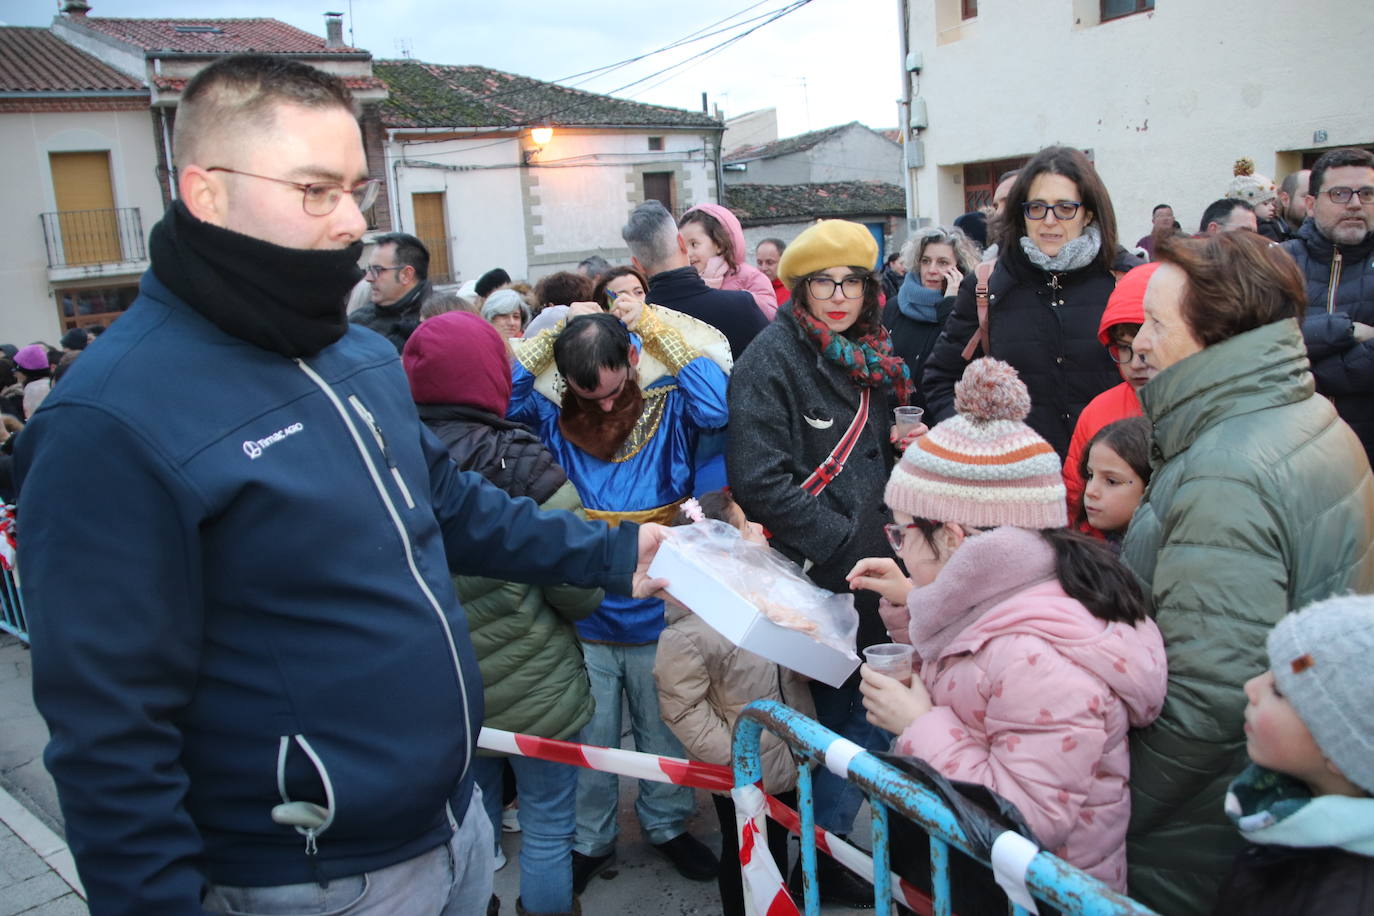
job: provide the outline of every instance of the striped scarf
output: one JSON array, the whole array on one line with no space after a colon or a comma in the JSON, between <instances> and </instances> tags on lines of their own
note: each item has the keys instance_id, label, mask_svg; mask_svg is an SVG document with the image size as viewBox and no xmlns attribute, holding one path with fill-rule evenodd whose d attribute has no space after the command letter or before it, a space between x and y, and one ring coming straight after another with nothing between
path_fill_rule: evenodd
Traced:
<instances>
[{"instance_id":1,"label":"striped scarf","mask_svg":"<svg viewBox=\"0 0 1374 916\"><path fill-rule=\"evenodd\" d=\"M875 388L885 383L891 383L897 405L907 404L912 390L910 371L904 361L893 353L887 330L879 322L873 322L874 328L856 339L835 333L800 304L795 304L787 310L806 335L818 348L826 360L842 369L860 386Z\"/></svg>"}]
</instances>

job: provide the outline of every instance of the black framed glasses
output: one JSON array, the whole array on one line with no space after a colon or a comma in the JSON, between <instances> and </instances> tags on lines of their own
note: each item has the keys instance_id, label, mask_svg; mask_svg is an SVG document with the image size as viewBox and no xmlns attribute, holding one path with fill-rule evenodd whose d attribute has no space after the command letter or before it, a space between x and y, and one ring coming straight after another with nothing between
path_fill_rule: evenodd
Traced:
<instances>
[{"instance_id":1,"label":"black framed glasses","mask_svg":"<svg viewBox=\"0 0 1374 916\"><path fill-rule=\"evenodd\" d=\"M838 281L826 276L815 276L807 279L807 289L811 297L817 299L829 299L833 297L836 289L841 289L844 297L848 299L857 299L862 298L868 281L867 277L855 274Z\"/></svg>"},{"instance_id":2,"label":"black framed glasses","mask_svg":"<svg viewBox=\"0 0 1374 916\"><path fill-rule=\"evenodd\" d=\"M1108 346L1108 352L1112 359L1118 364L1128 364L1132 362L1134 358L1134 352L1132 346L1128 344L1114 344Z\"/></svg>"},{"instance_id":3,"label":"black framed glasses","mask_svg":"<svg viewBox=\"0 0 1374 916\"><path fill-rule=\"evenodd\" d=\"M351 194L361 212L369 209L376 201L381 185L380 179L367 179L346 190L339 182L324 182L302 183L243 171L226 167L208 167L206 171L219 171L273 182L295 188L302 193L302 208L307 215L323 217L332 214L345 194Z\"/></svg>"},{"instance_id":4,"label":"black framed glasses","mask_svg":"<svg viewBox=\"0 0 1374 916\"><path fill-rule=\"evenodd\" d=\"M1030 201L1022 204L1023 215L1028 219L1035 220L1043 220L1049 212L1052 210L1057 220L1065 221L1072 220L1082 206L1082 202L1061 201L1052 205L1039 201Z\"/></svg>"},{"instance_id":5,"label":"black framed glasses","mask_svg":"<svg viewBox=\"0 0 1374 916\"><path fill-rule=\"evenodd\" d=\"M365 275L370 278L377 278L382 272L394 270L398 271L408 265L382 266L369 264L365 269Z\"/></svg>"},{"instance_id":6,"label":"black framed glasses","mask_svg":"<svg viewBox=\"0 0 1374 916\"><path fill-rule=\"evenodd\" d=\"M1367 186L1357 189L1346 187L1335 187L1327 189L1324 192L1332 202L1339 204L1347 204L1353 197L1358 196L1360 203L1365 204L1374 203L1374 187Z\"/></svg>"}]
</instances>

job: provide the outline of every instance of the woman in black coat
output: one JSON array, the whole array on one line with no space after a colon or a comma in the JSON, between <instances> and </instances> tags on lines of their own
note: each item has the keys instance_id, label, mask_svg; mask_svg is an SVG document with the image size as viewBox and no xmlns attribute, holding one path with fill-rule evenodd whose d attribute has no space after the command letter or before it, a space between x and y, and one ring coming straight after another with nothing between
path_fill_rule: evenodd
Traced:
<instances>
[{"instance_id":1,"label":"woman in black coat","mask_svg":"<svg viewBox=\"0 0 1374 916\"><path fill-rule=\"evenodd\" d=\"M893 349L907 365L916 386L912 401L917 406L926 407L926 399L919 383L925 362L931 353L955 304L957 292L964 276L974 271L978 258L973 246L961 230L938 227L927 227L916 232L903 246L901 260L907 271L897 295L889 298L883 310L882 323L890 331Z\"/></svg>"},{"instance_id":2,"label":"woman in black coat","mask_svg":"<svg viewBox=\"0 0 1374 916\"><path fill-rule=\"evenodd\" d=\"M906 403L912 386L905 364L894 353L880 319L875 241L864 225L833 219L814 224L786 248L778 274L792 291L773 323L760 332L734 365L729 390L730 426L726 471L736 500L749 519L767 527L773 547L803 566L812 580L825 589L847 594L846 574L862 557L891 555L884 536L883 492L895 457L891 441L892 407ZM855 676L839 689L812 683L819 722L870 750L885 750L891 737L867 722ZM862 798L857 788L822 769L814 778L816 823L838 834L848 834ZM872 904L872 890L823 856L819 874L822 899L855 905ZM858 647L889 641L872 592L855 594L859 617ZM839 445L852 438L854 444L837 472L816 474Z\"/></svg>"},{"instance_id":3,"label":"woman in black coat","mask_svg":"<svg viewBox=\"0 0 1374 916\"><path fill-rule=\"evenodd\" d=\"M1007 198L999 241L999 259L989 281L986 339L965 359L966 346L980 332L974 275L964 277L952 315L925 366L922 382L931 425L953 415L954 387L969 359L988 354L1013 365L1030 392L1032 407L1026 422L1064 457L1079 413L1092 398L1119 382L1119 373L1097 336L1100 319L1116 280L1112 272L1118 253L1114 211L1109 196L1093 166L1081 152L1068 147L1050 147L1040 151L1020 173Z\"/></svg>"}]
</instances>

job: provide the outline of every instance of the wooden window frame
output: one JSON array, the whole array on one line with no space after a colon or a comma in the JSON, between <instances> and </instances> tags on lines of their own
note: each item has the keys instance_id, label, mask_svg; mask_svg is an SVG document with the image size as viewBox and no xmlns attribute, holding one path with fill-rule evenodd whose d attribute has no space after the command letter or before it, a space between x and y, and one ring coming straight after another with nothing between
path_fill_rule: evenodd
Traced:
<instances>
[{"instance_id":1,"label":"wooden window frame","mask_svg":"<svg viewBox=\"0 0 1374 916\"><path fill-rule=\"evenodd\" d=\"M961 21L967 21L978 17L978 0L960 0L960 15Z\"/></svg>"}]
</instances>

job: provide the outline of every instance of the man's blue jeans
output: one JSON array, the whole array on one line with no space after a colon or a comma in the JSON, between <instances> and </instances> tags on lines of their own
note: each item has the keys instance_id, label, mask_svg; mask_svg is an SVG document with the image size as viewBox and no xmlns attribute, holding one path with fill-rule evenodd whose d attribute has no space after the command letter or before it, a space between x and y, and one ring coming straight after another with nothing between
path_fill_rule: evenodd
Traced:
<instances>
[{"instance_id":1,"label":"man's blue jeans","mask_svg":"<svg viewBox=\"0 0 1374 916\"><path fill-rule=\"evenodd\" d=\"M207 911L245 916L438 916L485 916L492 893L494 862L493 829L484 809L480 788L474 787L472 799L461 825L448 844L441 844L428 852L377 871L332 880L326 885L311 883L265 887L210 886L203 904ZM320 842L327 842L327 831Z\"/></svg>"},{"instance_id":2,"label":"man's blue jeans","mask_svg":"<svg viewBox=\"0 0 1374 916\"><path fill-rule=\"evenodd\" d=\"M579 740L585 744L620 748L622 716L622 694L627 697L636 751L672 757L685 757L683 747L662 721L653 669L658 644L627 646L582 642L582 646L596 708L592 720L584 727ZM581 768L578 780L575 850L587 856L602 856L612 851L617 838L618 776ZM696 808L692 788L641 780L635 808L643 831L650 843L661 844L685 832L687 819Z\"/></svg>"},{"instance_id":3,"label":"man's blue jeans","mask_svg":"<svg viewBox=\"0 0 1374 916\"><path fill-rule=\"evenodd\" d=\"M520 900L527 913L571 913L573 908L572 864L571 853L576 824L575 807L579 767L524 757L478 757L474 762L474 772L482 789L486 810L493 826L494 835L499 836L501 819L501 780L507 758L514 772L519 801L518 814L521 831L520 872Z\"/></svg>"},{"instance_id":4,"label":"man's blue jeans","mask_svg":"<svg viewBox=\"0 0 1374 916\"><path fill-rule=\"evenodd\" d=\"M811 689L817 712L817 722L870 751L888 751L893 736L868 722L857 682L847 683L837 689L813 680ZM823 766L813 769L814 812L816 825L838 835L845 835L850 832L863 799L862 793L855 783L836 776Z\"/></svg>"}]
</instances>

